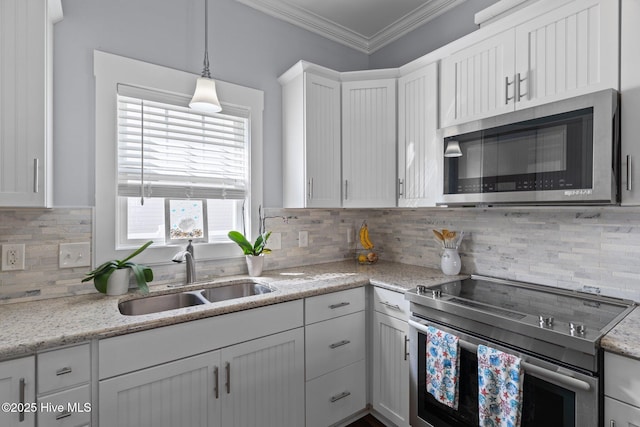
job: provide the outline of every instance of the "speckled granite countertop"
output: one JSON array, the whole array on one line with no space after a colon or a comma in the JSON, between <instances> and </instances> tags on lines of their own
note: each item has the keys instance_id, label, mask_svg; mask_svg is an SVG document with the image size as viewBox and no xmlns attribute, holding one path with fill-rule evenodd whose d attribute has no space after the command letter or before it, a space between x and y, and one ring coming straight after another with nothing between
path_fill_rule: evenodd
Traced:
<instances>
[{"instance_id":1,"label":"speckled granite countertop","mask_svg":"<svg viewBox=\"0 0 640 427\"><path fill-rule=\"evenodd\" d=\"M359 265L352 261L346 261L279 270L267 271L255 281L271 285L277 290L267 294L139 316L126 316L119 314L118 301L137 297L136 292L122 296L106 296L98 293L79 296L3 305L0 310L0 360L33 353L37 351L96 338L101 338L259 307L371 284L401 292L419 285L436 285L468 276L445 276L439 270L381 261L373 265ZM220 285L247 278L246 276L220 277L205 284L208 288L212 283ZM170 289L165 286L152 286L151 293L176 292L176 288ZM178 289L178 291L202 289L204 283Z\"/></svg>"},{"instance_id":2,"label":"speckled granite countertop","mask_svg":"<svg viewBox=\"0 0 640 427\"><path fill-rule=\"evenodd\" d=\"M640 307L636 307L630 314L617 325L606 335L601 339L601 345L604 350L640 360Z\"/></svg>"}]
</instances>

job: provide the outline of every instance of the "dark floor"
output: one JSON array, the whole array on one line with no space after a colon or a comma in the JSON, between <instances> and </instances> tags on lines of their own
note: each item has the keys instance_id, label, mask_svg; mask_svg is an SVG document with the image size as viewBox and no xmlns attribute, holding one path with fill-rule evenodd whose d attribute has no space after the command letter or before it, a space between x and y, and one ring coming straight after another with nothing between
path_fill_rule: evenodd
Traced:
<instances>
[{"instance_id":1,"label":"dark floor","mask_svg":"<svg viewBox=\"0 0 640 427\"><path fill-rule=\"evenodd\" d=\"M362 418L361 418L350 424L346 427L386 427L381 422L376 419L371 415L367 415Z\"/></svg>"}]
</instances>

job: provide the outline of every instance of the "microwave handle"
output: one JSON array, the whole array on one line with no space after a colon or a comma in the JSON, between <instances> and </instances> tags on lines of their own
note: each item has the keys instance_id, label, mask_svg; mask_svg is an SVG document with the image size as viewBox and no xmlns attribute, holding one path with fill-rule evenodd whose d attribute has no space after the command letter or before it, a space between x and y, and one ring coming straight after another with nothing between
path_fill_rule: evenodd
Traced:
<instances>
[{"instance_id":1,"label":"microwave handle","mask_svg":"<svg viewBox=\"0 0 640 427\"><path fill-rule=\"evenodd\" d=\"M589 391L592 387L586 382L561 373L549 370L527 362L523 360L521 365L525 372L531 374L560 383L572 390L576 390ZM477 353L478 345L459 338L458 343L461 348L475 354ZM408 320L409 326L414 328L422 332L427 333L428 329L427 326L410 319Z\"/></svg>"},{"instance_id":2,"label":"microwave handle","mask_svg":"<svg viewBox=\"0 0 640 427\"><path fill-rule=\"evenodd\" d=\"M626 187L627 191L631 191L632 189L632 160L631 155L627 155L626 158L627 167L626 176L627 180Z\"/></svg>"}]
</instances>

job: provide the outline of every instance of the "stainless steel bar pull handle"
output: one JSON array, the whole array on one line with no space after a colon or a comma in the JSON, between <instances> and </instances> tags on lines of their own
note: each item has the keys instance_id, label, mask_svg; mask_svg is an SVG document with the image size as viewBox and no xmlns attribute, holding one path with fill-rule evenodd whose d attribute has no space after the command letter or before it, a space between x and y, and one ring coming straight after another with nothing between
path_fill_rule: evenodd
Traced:
<instances>
[{"instance_id":1,"label":"stainless steel bar pull handle","mask_svg":"<svg viewBox=\"0 0 640 427\"><path fill-rule=\"evenodd\" d=\"M20 412L19 413L19 422L23 422L25 418L25 411L24 413L25 405L25 386L26 386L24 378L20 378L19 383L19 404L20 402L19 408Z\"/></svg>"},{"instance_id":2,"label":"stainless steel bar pull handle","mask_svg":"<svg viewBox=\"0 0 640 427\"><path fill-rule=\"evenodd\" d=\"M528 95L527 91L523 93L521 90L521 83L526 80L527 80L527 77L521 78L521 74L517 72L515 79L516 86L515 87L516 92L514 96L517 102L520 102L522 98L526 95Z\"/></svg>"},{"instance_id":3,"label":"stainless steel bar pull handle","mask_svg":"<svg viewBox=\"0 0 640 427\"><path fill-rule=\"evenodd\" d=\"M217 366L215 366L214 369L214 389L215 399L218 399L219 397L219 370Z\"/></svg>"},{"instance_id":4,"label":"stainless steel bar pull handle","mask_svg":"<svg viewBox=\"0 0 640 427\"><path fill-rule=\"evenodd\" d=\"M313 178L311 178L310 185L310 199L313 199L314 195L314 182Z\"/></svg>"},{"instance_id":5,"label":"stainless steel bar pull handle","mask_svg":"<svg viewBox=\"0 0 640 427\"><path fill-rule=\"evenodd\" d=\"M627 155L626 158L627 167L627 171L626 175L627 181L626 187L627 191L631 191L632 189L632 160L631 155Z\"/></svg>"},{"instance_id":6,"label":"stainless steel bar pull handle","mask_svg":"<svg viewBox=\"0 0 640 427\"><path fill-rule=\"evenodd\" d=\"M56 420L59 420L70 417L72 414L72 413L66 410L62 412L55 417Z\"/></svg>"},{"instance_id":7,"label":"stainless steel bar pull handle","mask_svg":"<svg viewBox=\"0 0 640 427\"><path fill-rule=\"evenodd\" d=\"M349 396L351 393L347 391L346 391L344 392L343 392L330 398L330 402L333 403L344 398Z\"/></svg>"},{"instance_id":8,"label":"stainless steel bar pull handle","mask_svg":"<svg viewBox=\"0 0 640 427\"><path fill-rule=\"evenodd\" d=\"M329 308L331 309L335 309L346 306L350 305L350 302L341 302L339 303L330 305Z\"/></svg>"},{"instance_id":9,"label":"stainless steel bar pull handle","mask_svg":"<svg viewBox=\"0 0 640 427\"><path fill-rule=\"evenodd\" d=\"M616 425L616 424L615 420L611 419L613 420L610 420L610 427L615 427Z\"/></svg>"},{"instance_id":10,"label":"stainless steel bar pull handle","mask_svg":"<svg viewBox=\"0 0 640 427\"><path fill-rule=\"evenodd\" d=\"M509 97L509 86L515 83L513 82L509 82L509 76L505 77L505 106L507 103L508 105L510 100L514 99L514 97Z\"/></svg>"},{"instance_id":11,"label":"stainless steel bar pull handle","mask_svg":"<svg viewBox=\"0 0 640 427\"><path fill-rule=\"evenodd\" d=\"M398 181L398 192L399 196L403 196L404 194L404 180L401 178L399 178Z\"/></svg>"},{"instance_id":12,"label":"stainless steel bar pull handle","mask_svg":"<svg viewBox=\"0 0 640 427\"><path fill-rule=\"evenodd\" d=\"M409 355L408 348L409 339L407 335L405 335L404 340L404 358L405 362L407 360Z\"/></svg>"},{"instance_id":13,"label":"stainless steel bar pull handle","mask_svg":"<svg viewBox=\"0 0 640 427\"><path fill-rule=\"evenodd\" d=\"M348 340L342 340L342 341L335 343L334 343L329 346L332 350L333 349L349 344L351 342Z\"/></svg>"},{"instance_id":14,"label":"stainless steel bar pull handle","mask_svg":"<svg viewBox=\"0 0 640 427\"><path fill-rule=\"evenodd\" d=\"M394 310L401 311L401 310L400 306L396 304L392 304L386 301L381 301L381 304L389 308Z\"/></svg>"},{"instance_id":15,"label":"stainless steel bar pull handle","mask_svg":"<svg viewBox=\"0 0 640 427\"><path fill-rule=\"evenodd\" d=\"M56 376L60 376L72 373L72 368L70 367L65 367L58 369L56 372Z\"/></svg>"},{"instance_id":16,"label":"stainless steel bar pull handle","mask_svg":"<svg viewBox=\"0 0 640 427\"><path fill-rule=\"evenodd\" d=\"M34 170L33 174L34 178L33 190L34 194L39 192L39 159L35 158L34 159L33 164Z\"/></svg>"},{"instance_id":17,"label":"stainless steel bar pull handle","mask_svg":"<svg viewBox=\"0 0 640 427\"><path fill-rule=\"evenodd\" d=\"M230 363L227 362L225 366L226 374L226 383L225 383L227 395L228 394L230 393Z\"/></svg>"},{"instance_id":18,"label":"stainless steel bar pull handle","mask_svg":"<svg viewBox=\"0 0 640 427\"><path fill-rule=\"evenodd\" d=\"M348 198L348 180L345 180L345 195L344 199L347 200Z\"/></svg>"}]
</instances>

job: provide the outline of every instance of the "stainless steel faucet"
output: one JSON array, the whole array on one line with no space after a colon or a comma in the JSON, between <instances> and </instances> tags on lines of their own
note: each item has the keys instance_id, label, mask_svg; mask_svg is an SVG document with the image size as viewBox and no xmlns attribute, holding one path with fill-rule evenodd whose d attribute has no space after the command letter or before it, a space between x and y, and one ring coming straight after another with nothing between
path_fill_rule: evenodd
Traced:
<instances>
[{"instance_id":1,"label":"stainless steel faucet","mask_svg":"<svg viewBox=\"0 0 640 427\"><path fill-rule=\"evenodd\" d=\"M186 285L192 284L195 280L196 274L195 265L195 261L193 253L193 248L192 241L190 240L185 250L181 251L174 255L172 261L179 263L186 261Z\"/></svg>"}]
</instances>

